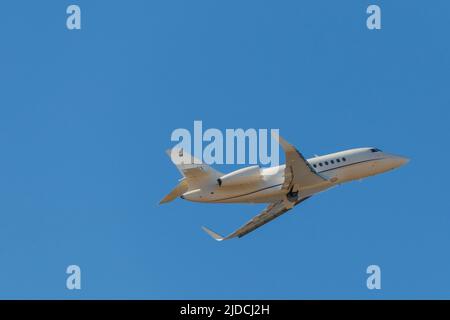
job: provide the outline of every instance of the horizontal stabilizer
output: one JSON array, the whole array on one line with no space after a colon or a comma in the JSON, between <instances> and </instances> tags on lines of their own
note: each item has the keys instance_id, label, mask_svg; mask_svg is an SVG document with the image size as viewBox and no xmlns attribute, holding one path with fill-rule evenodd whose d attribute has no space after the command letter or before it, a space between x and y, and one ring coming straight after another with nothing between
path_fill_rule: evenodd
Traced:
<instances>
[{"instance_id":1,"label":"horizontal stabilizer","mask_svg":"<svg viewBox=\"0 0 450 320\"><path fill-rule=\"evenodd\" d=\"M188 184L186 180L182 180L174 189L159 202L159 204L162 204L170 202L184 194L189 188Z\"/></svg>"}]
</instances>

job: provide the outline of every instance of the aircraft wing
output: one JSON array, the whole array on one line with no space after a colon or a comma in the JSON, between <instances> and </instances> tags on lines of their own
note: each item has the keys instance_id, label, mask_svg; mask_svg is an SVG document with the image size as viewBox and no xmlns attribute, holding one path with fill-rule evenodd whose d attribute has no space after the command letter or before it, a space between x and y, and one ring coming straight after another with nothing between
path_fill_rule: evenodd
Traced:
<instances>
[{"instance_id":1,"label":"aircraft wing","mask_svg":"<svg viewBox=\"0 0 450 320\"><path fill-rule=\"evenodd\" d=\"M285 175L285 181L283 185L283 189L290 189L294 184L300 189L311 187L328 180L315 171L313 167L309 164L303 156L294 146L290 144L280 136L278 136L279 141L285 153L286 162Z\"/></svg>"},{"instance_id":2,"label":"aircraft wing","mask_svg":"<svg viewBox=\"0 0 450 320\"><path fill-rule=\"evenodd\" d=\"M211 237L218 241L226 240L237 237L242 237L258 228L267 223L278 217L289 210L294 206L291 205L287 207L285 201L281 200L271 204L259 214L253 218L236 231L225 237L224 237L205 227L202 227L204 231L208 233Z\"/></svg>"},{"instance_id":3,"label":"aircraft wing","mask_svg":"<svg viewBox=\"0 0 450 320\"><path fill-rule=\"evenodd\" d=\"M328 180L317 173L314 169L297 149L282 138L278 136L279 141L285 153L286 162L285 173L285 179L282 188L288 190L292 189L295 185L296 190L313 187ZM258 215L234 232L229 235L224 237L205 227L202 227L204 231L208 233L213 238L218 241L226 240L237 237L242 237L285 213L301 202L309 198L308 196L293 203L283 199L276 202L272 203Z\"/></svg>"}]
</instances>

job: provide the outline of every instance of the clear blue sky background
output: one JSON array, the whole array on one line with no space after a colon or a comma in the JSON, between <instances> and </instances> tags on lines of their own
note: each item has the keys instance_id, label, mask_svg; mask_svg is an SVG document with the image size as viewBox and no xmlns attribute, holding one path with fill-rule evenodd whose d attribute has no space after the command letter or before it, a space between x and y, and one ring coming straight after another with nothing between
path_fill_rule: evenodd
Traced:
<instances>
[{"instance_id":1,"label":"clear blue sky background","mask_svg":"<svg viewBox=\"0 0 450 320\"><path fill-rule=\"evenodd\" d=\"M207 1L7 1L0 6L0 298L440 298L450 298L450 221L448 181L450 100L449 1ZM308 157L354 147L373 146L412 158L410 164L398 170L336 188L310 199L289 213L242 239L220 243L211 240L199 227L204 224L226 235L263 209L264 205L210 205L177 201L161 207L157 203L176 184L179 174L163 151L172 145L169 134L176 128L192 128L194 120L202 120L206 128L276 128ZM82 7L82 31L66 30L66 7L74 2ZM365 25L367 7L372 2L382 7L382 31L369 31ZM67 291L65 268L72 263L82 268L82 291ZM366 266L377 263L382 269L382 291L371 291L366 288Z\"/></svg>"}]
</instances>

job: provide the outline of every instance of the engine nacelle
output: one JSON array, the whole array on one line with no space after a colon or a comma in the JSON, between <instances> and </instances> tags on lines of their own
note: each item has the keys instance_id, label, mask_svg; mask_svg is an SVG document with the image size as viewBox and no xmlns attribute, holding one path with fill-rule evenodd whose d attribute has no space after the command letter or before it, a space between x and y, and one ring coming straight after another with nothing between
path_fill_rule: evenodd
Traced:
<instances>
[{"instance_id":1,"label":"engine nacelle","mask_svg":"<svg viewBox=\"0 0 450 320\"><path fill-rule=\"evenodd\" d=\"M217 179L219 186L233 186L246 184L259 181L262 179L260 166L256 165L254 166L248 167L240 169L225 175Z\"/></svg>"}]
</instances>

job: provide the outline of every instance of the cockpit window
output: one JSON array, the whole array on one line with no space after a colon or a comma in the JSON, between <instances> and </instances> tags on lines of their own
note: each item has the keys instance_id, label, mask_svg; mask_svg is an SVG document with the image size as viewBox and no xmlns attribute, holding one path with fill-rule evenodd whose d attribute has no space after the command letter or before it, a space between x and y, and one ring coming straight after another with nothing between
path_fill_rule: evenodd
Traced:
<instances>
[{"instance_id":1,"label":"cockpit window","mask_svg":"<svg viewBox=\"0 0 450 320\"><path fill-rule=\"evenodd\" d=\"M381 152L381 150L377 148L373 148L369 150L371 150L371 152Z\"/></svg>"}]
</instances>

